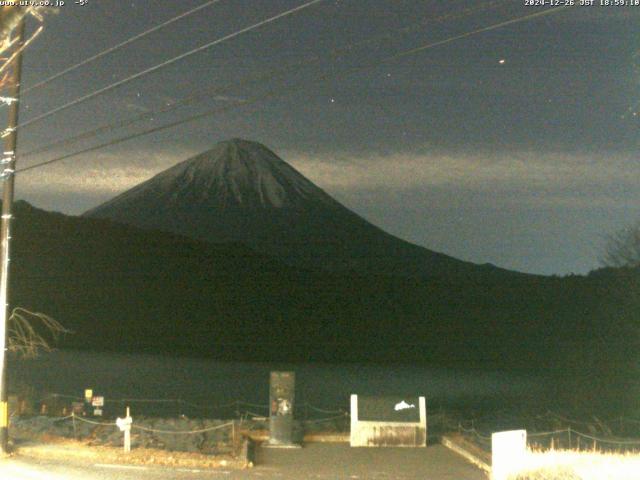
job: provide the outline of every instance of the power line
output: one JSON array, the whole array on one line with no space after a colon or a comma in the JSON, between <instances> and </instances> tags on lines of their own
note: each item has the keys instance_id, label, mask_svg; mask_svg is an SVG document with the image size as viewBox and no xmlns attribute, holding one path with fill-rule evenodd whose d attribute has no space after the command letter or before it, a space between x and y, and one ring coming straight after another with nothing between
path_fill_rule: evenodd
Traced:
<instances>
[{"instance_id":1,"label":"power line","mask_svg":"<svg viewBox=\"0 0 640 480\"><path fill-rule=\"evenodd\" d=\"M524 17L520 17L482 28L471 31L457 36L451 37L442 41L429 44L406 51L399 55L398 58L414 54L415 53L438 46L453 42L454 41L482 33L500 28L527 20L557 12L559 10L567 8L569 6L561 6L528 15Z\"/></svg>"},{"instance_id":2,"label":"power line","mask_svg":"<svg viewBox=\"0 0 640 480\"><path fill-rule=\"evenodd\" d=\"M39 82L23 91L24 94L39 88L77 69L116 51L142 38L201 10L221 1L222 0L210 0L203 4L188 11L182 13L160 24L138 34L122 42L88 58L57 73L46 79Z\"/></svg>"},{"instance_id":3,"label":"power line","mask_svg":"<svg viewBox=\"0 0 640 480\"><path fill-rule=\"evenodd\" d=\"M325 58L318 55L312 55L304 60L282 68L272 69L265 73L248 77L238 82L220 87L209 88L185 97L165 107L142 113L126 119L102 125L65 139L58 140L21 154L21 159L48 151L61 146L71 144L111 132L177 109L207 95L226 93L233 88L239 88L255 82L258 83L276 76L299 70L303 67L316 63ZM413 30L428 24L462 18L471 14L497 7L511 0L495 0L476 7L463 9L454 13L446 14L410 25L401 27L390 32L343 46L332 50L326 57L334 58L354 49L383 39L394 38L399 34L406 34Z\"/></svg>"},{"instance_id":4,"label":"power line","mask_svg":"<svg viewBox=\"0 0 640 480\"><path fill-rule=\"evenodd\" d=\"M226 111L236 106L233 106L211 110L166 124L111 140L107 142L41 162L19 169L16 173L24 172L62 161L67 159L115 145L137 138L155 133L199 120ZM448 43L477 34L482 33L545 15L558 12L568 7L562 6L523 16L503 22L498 23L439 41L430 43L386 57L374 64L356 67L340 74L347 76L360 71L389 62ZM274 89L252 99L241 102L242 107L263 100L301 89L307 85L298 85L292 89L286 88ZM328 73L317 78L320 82L337 75Z\"/></svg>"},{"instance_id":5,"label":"power line","mask_svg":"<svg viewBox=\"0 0 640 480\"><path fill-rule=\"evenodd\" d=\"M16 172L23 172L44 166L97 150L122 143L137 138L155 133L199 120L219 113L223 113L235 107L235 105L211 110L163 125L115 139L98 145L64 155L20 169ZM407 56L408 52L417 53L452 41L499 28L507 25L556 12L567 7L557 7L545 11L520 17L469 32L440 41L434 42L386 57L374 64L356 67L342 74L347 76L357 72ZM281 89L274 89L264 94L242 102L241 106L248 105L287 93L289 89L285 87ZM336 75L330 73L320 76L318 80L323 81ZM305 87L305 85L299 85L290 90L297 91Z\"/></svg>"},{"instance_id":6,"label":"power line","mask_svg":"<svg viewBox=\"0 0 640 480\"><path fill-rule=\"evenodd\" d=\"M219 44L287 16L309 7L324 0L311 0L304 4L298 6L227 35L177 56L104 87L51 110L17 126L16 129L20 129L50 117L60 112L115 89L132 81L171 65L179 61Z\"/></svg>"}]
</instances>

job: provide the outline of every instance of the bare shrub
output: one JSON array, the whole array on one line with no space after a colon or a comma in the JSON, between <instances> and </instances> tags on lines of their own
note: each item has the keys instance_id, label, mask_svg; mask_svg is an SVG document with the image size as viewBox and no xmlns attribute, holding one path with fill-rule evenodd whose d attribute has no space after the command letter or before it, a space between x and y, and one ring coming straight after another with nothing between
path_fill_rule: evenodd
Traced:
<instances>
[{"instance_id":1,"label":"bare shrub","mask_svg":"<svg viewBox=\"0 0 640 480\"><path fill-rule=\"evenodd\" d=\"M601 262L604 266L613 267L636 267L640 266L640 222L637 223L608 236Z\"/></svg>"},{"instance_id":2,"label":"bare shrub","mask_svg":"<svg viewBox=\"0 0 640 480\"><path fill-rule=\"evenodd\" d=\"M52 351L53 345L62 334L71 333L57 321L43 313L33 312L23 308L18 307L13 310L8 322L7 337L7 350L25 357L35 357L39 351Z\"/></svg>"}]
</instances>

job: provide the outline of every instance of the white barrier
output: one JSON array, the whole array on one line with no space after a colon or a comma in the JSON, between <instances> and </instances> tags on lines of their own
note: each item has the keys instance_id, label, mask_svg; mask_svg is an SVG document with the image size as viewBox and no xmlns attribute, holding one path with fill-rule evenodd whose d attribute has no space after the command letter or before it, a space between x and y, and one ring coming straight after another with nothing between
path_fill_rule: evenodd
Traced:
<instances>
[{"instance_id":1,"label":"white barrier","mask_svg":"<svg viewBox=\"0 0 640 480\"><path fill-rule=\"evenodd\" d=\"M358 395L354 394L351 397L351 420L350 443L351 447L378 447L387 446L410 447L426 447L427 433L426 401L424 397L417 397L418 402L408 403L404 400L386 402L384 414L380 417L372 418L363 417L359 404ZM401 413L412 410L417 414L411 414L412 418L408 419ZM369 398L378 402L389 399L384 398Z\"/></svg>"},{"instance_id":2,"label":"white barrier","mask_svg":"<svg viewBox=\"0 0 640 480\"><path fill-rule=\"evenodd\" d=\"M515 430L511 431L497 432L492 434L492 480L507 480L510 474L518 472L525 462L527 453L527 434L526 430Z\"/></svg>"}]
</instances>

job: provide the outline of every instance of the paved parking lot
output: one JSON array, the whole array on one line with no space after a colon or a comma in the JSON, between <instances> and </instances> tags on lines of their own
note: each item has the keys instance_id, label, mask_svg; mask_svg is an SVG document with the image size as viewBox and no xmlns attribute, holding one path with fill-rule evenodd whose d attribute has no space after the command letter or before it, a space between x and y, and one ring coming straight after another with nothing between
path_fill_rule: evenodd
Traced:
<instances>
[{"instance_id":1,"label":"paved parking lot","mask_svg":"<svg viewBox=\"0 0 640 480\"><path fill-rule=\"evenodd\" d=\"M299 449L283 449L259 448L256 453L257 465L253 468L244 470L171 468L155 466L132 466L97 463L89 459L79 460L18 456L0 460L0 477L15 480L178 480L230 479L293 480L315 479L382 480L389 479L408 480L412 479L431 480L486 480L484 473L458 455L440 445L431 446L425 449L399 448L351 448L346 444L313 443Z\"/></svg>"},{"instance_id":2,"label":"paved parking lot","mask_svg":"<svg viewBox=\"0 0 640 480\"><path fill-rule=\"evenodd\" d=\"M295 450L262 448L257 451L257 466L254 473L264 473L263 478L300 479L396 479L407 480L412 479L435 480L486 480L487 476L479 469L458 455L439 444L425 448L350 448L348 444L318 444L307 444L304 448Z\"/></svg>"}]
</instances>

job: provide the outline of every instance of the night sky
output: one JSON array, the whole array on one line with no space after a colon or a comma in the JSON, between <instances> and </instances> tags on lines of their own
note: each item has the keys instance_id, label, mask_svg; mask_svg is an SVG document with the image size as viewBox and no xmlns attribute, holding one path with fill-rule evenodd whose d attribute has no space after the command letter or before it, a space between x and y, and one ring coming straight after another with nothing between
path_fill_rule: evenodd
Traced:
<instances>
[{"instance_id":1,"label":"night sky","mask_svg":"<svg viewBox=\"0 0 640 480\"><path fill-rule=\"evenodd\" d=\"M277 21L213 47L79 105L19 129L19 168L207 111L220 110L214 115L18 175L17 195L43 208L78 215L170 166L233 136L262 142L345 205L387 231L415 243L466 260L529 272L550 274L585 273L598 266L605 235L640 219L640 163L637 159L640 118L640 6L596 6L567 8L401 56L403 52L553 8L526 6L524 0L488 1L474 0L325 0ZM23 96L22 122L194 48L302 4L305 0L223 0ZM205 0L90 0L82 7L69 0L59 13L45 18L45 30L25 54L23 85L24 89L74 64L205 2ZM35 155L25 155L33 149L98 127L166 108L193 94L198 99L164 114L152 114L139 123Z\"/></svg>"}]
</instances>

